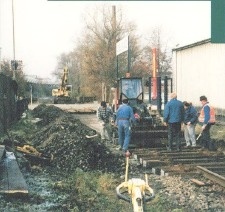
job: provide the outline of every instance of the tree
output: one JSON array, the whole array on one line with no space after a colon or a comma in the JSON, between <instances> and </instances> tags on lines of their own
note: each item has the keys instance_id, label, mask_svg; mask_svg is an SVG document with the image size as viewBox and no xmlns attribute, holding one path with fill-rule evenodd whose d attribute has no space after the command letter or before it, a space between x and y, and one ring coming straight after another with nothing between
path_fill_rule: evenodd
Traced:
<instances>
[{"instance_id":1,"label":"tree","mask_svg":"<svg viewBox=\"0 0 225 212\"><path fill-rule=\"evenodd\" d=\"M143 52L144 52L143 56L146 60L144 61L151 61L151 62L148 62L148 66L150 69L150 75L152 72L152 50L154 48L158 49L157 50L157 61L158 71L157 75L163 78L164 77L166 76L171 77L172 72L171 71L172 52L168 48L168 42L165 42L162 38L162 29L159 27L155 27L157 28L153 29L152 33L149 40L149 43L144 47Z\"/></svg>"},{"instance_id":2,"label":"tree","mask_svg":"<svg viewBox=\"0 0 225 212\"><path fill-rule=\"evenodd\" d=\"M58 66L69 64L70 73L71 75L70 79L72 84L73 84L74 94L80 96L97 96L98 100L105 99L107 102L110 98L110 89L114 86L117 79L116 68L116 44L127 35L129 35L130 58L131 76L147 78L152 75L152 48L154 47L158 48L159 56L159 65L158 76L170 76L171 62L172 54L170 54L166 45L162 43L161 32L158 28L154 29L148 41L148 44L143 47L141 45L140 38L135 34L136 28L135 24L127 22L123 19L123 14L120 8L116 11L115 7L110 7L106 5L101 6L86 15L86 21L83 34L78 41L73 51L68 54L62 54L59 60ZM127 51L118 55L118 71L119 69L118 77L125 77L128 70L128 56ZM103 95L103 90L106 90L106 94Z\"/></svg>"},{"instance_id":3,"label":"tree","mask_svg":"<svg viewBox=\"0 0 225 212\"><path fill-rule=\"evenodd\" d=\"M12 78L13 78L13 71L15 71L15 78L18 85L18 89L17 93L18 97L27 97L28 90L27 89L27 82L25 78L25 76L23 72L23 68L22 63L18 68L17 66L17 70L13 70L13 67L11 67L11 61L7 60L3 60L1 64L1 70L3 74Z\"/></svg>"},{"instance_id":4,"label":"tree","mask_svg":"<svg viewBox=\"0 0 225 212\"><path fill-rule=\"evenodd\" d=\"M130 34L130 46L132 58L131 63L132 68L138 51L137 38L134 34L136 28L135 24L123 22L121 9L116 13L114 7L105 6L98 8L93 13L89 13L89 18L86 19L85 32L81 39L80 37L79 43L70 54L66 55L66 59L61 56L61 62L69 59L70 61L73 77L74 86L77 90L79 95L92 96L97 96L99 100L102 96L102 86L108 91L105 93L110 93L111 87L115 84L116 78L116 43L123 38L126 34ZM124 77L127 70L127 53L120 56L119 67L119 77ZM108 100L109 96L104 97Z\"/></svg>"}]
</instances>

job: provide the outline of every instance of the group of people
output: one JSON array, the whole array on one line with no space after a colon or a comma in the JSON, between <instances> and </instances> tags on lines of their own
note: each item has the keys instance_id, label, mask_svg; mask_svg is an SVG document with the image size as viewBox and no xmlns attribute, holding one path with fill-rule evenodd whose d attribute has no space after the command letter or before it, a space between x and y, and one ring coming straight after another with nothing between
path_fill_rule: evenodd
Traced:
<instances>
[{"instance_id":1,"label":"group of people","mask_svg":"<svg viewBox=\"0 0 225 212\"><path fill-rule=\"evenodd\" d=\"M186 147L191 147L189 146L195 147L196 145L195 127L198 122L201 126L201 144L202 148L206 148L210 150L215 150L214 145L210 137L210 129L213 124L215 124L215 116L214 107L210 106L206 96L200 96L200 100L202 107L199 116L196 109L191 103L186 101L182 102L177 99L176 93L171 93L170 100L165 107L163 116L165 124L168 126L168 145L167 147L168 151L172 151L173 145L174 143L177 151L181 151L181 144L180 135L183 124L184 136L186 143Z\"/></svg>"},{"instance_id":2,"label":"group of people","mask_svg":"<svg viewBox=\"0 0 225 212\"><path fill-rule=\"evenodd\" d=\"M168 127L168 143L167 147L168 151L172 151L175 143L176 151L181 151L181 139L180 139L182 127L183 124L184 136L186 143L186 147L196 147L196 142L195 127L198 122L201 126L201 143L202 147L210 150L214 150L214 146L211 140L210 135L210 130L211 126L215 123L215 113L213 107L210 106L206 96L201 96L200 99L202 106L199 116L195 107L189 102L185 101L183 102L177 99L177 93L171 93L170 100L165 106L163 117L165 125ZM118 138L119 150L122 150L125 154L130 153L128 149L131 137L131 122L137 122L140 117L136 117L133 109L128 103L128 99L124 99L118 109L116 113L116 117L115 124L118 128ZM106 102L102 101L100 106L98 110L98 118L102 124L101 135L101 139L111 141L111 124L109 119L113 117L113 113L110 107L107 107Z\"/></svg>"}]
</instances>

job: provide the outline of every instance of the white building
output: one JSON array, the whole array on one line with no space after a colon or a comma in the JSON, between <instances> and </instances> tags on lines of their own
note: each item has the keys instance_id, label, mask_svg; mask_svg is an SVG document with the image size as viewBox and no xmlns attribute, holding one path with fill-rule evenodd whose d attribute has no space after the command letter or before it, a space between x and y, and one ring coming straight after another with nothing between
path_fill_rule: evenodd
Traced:
<instances>
[{"instance_id":1,"label":"white building","mask_svg":"<svg viewBox=\"0 0 225 212\"><path fill-rule=\"evenodd\" d=\"M173 89L177 94L178 98L182 101L191 101L196 107L201 106L199 99L200 95L205 95L210 103L212 105L216 108L218 114L225 114L225 44L215 44L210 42L210 39L201 41L185 46L173 49Z\"/></svg>"}]
</instances>

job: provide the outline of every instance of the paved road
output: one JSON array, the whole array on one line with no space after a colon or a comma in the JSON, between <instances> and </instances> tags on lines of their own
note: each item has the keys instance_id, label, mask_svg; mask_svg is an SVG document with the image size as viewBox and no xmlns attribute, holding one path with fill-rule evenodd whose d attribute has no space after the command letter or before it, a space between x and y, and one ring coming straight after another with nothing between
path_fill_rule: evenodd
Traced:
<instances>
[{"instance_id":1,"label":"paved road","mask_svg":"<svg viewBox=\"0 0 225 212\"><path fill-rule=\"evenodd\" d=\"M53 105L60 108L65 111L73 113L80 112L91 112L95 111L96 112L98 107L99 107L99 103L95 102L96 103L75 104L55 104ZM81 120L82 123L95 130L99 133L100 133L100 125L98 121L96 113L93 114L75 114L76 117ZM30 110L32 110L40 104L33 104L28 106ZM48 105L52 105L54 104L45 104Z\"/></svg>"},{"instance_id":2,"label":"paved road","mask_svg":"<svg viewBox=\"0 0 225 212\"><path fill-rule=\"evenodd\" d=\"M69 112L86 111L86 112L91 111L97 111L98 106L99 108L100 103L96 102L92 103L76 104L45 104L48 105L53 105ZM31 111L32 110L40 104L36 103L34 104L29 104L28 107Z\"/></svg>"},{"instance_id":3,"label":"paved road","mask_svg":"<svg viewBox=\"0 0 225 212\"><path fill-rule=\"evenodd\" d=\"M101 126L97 118L97 115L95 114L75 114L75 116L79 119L80 119L81 122L92 129L96 130L96 132L100 133Z\"/></svg>"}]
</instances>

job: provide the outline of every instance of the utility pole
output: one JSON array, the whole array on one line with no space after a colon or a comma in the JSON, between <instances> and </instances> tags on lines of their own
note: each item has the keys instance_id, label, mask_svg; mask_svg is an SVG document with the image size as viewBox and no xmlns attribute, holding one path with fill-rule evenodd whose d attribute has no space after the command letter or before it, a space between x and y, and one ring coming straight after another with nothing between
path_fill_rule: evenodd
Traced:
<instances>
[{"instance_id":1,"label":"utility pole","mask_svg":"<svg viewBox=\"0 0 225 212\"><path fill-rule=\"evenodd\" d=\"M113 90L114 91L112 97L111 95L112 101L112 105L115 105L115 109L116 111L117 97L118 99L117 93L117 89L116 91L115 86L117 87L118 73L118 58L116 52L117 37L115 36L117 35L116 30L117 21L116 20L116 7L114 4L112 7L112 22L113 20L112 24L113 38L113 49L114 51L113 52L114 56L115 60L114 58L115 70L115 79L113 87L114 87ZM112 88L111 87L111 91L110 93L112 92Z\"/></svg>"},{"instance_id":2,"label":"utility pole","mask_svg":"<svg viewBox=\"0 0 225 212\"><path fill-rule=\"evenodd\" d=\"M0 48L0 74L1 72L1 46Z\"/></svg>"},{"instance_id":3,"label":"utility pole","mask_svg":"<svg viewBox=\"0 0 225 212\"><path fill-rule=\"evenodd\" d=\"M12 22L13 26L13 58L14 62L13 65L14 63L13 68L13 80L15 80L15 75L16 67L15 52L15 37L14 22L14 0L12 0L12 18L13 24Z\"/></svg>"},{"instance_id":4,"label":"utility pole","mask_svg":"<svg viewBox=\"0 0 225 212\"><path fill-rule=\"evenodd\" d=\"M117 43L116 36L116 7L114 4L112 7L112 29L114 37L113 38L113 47L114 51L113 52L115 60L114 59L115 63L115 67L116 79L117 81L118 75L118 66L117 68L118 63L116 53L116 41Z\"/></svg>"},{"instance_id":5,"label":"utility pole","mask_svg":"<svg viewBox=\"0 0 225 212\"><path fill-rule=\"evenodd\" d=\"M0 47L0 73L1 71L1 50L2 48ZM0 33L2 29L1 28L1 15L0 18ZM1 46L1 39L2 41L1 37L1 33L0 36L0 44ZM1 7L1 0L0 2L0 9Z\"/></svg>"}]
</instances>

